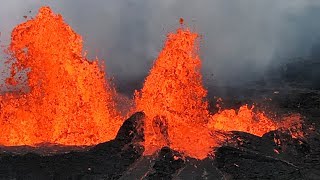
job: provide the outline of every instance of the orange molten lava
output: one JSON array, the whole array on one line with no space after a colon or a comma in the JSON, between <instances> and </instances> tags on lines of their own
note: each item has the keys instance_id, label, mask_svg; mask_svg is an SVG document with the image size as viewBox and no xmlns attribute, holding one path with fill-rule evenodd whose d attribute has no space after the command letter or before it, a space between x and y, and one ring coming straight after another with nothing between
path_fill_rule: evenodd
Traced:
<instances>
[{"instance_id":1,"label":"orange molten lava","mask_svg":"<svg viewBox=\"0 0 320 180\"><path fill-rule=\"evenodd\" d=\"M239 108L238 112L237 112L233 109L228 110L224 110L218 113L213 115L211 120L208 124L208 127L213 130L234 131L241 131L250 133L259 136L261 136L267 132L278 129L279 128L277 123L265 116L264 113L260 112L254 113L253 111L254 105L251 109L247 107L249 106L245 105Z\"/></svg>"},{"instance_id":2,"label":"orange molten lava","mask_svg":"<svg viewBox=\"0 0 320 180\"><path fill-rule=\"evenodd\" d=\"M214 131L240 131L249 133L258 136L262 137L265 133L276 130L288 131L289 134L294 138L299 138L303 137L302 128L302 120L300 114L296 114L288 115L276 121L267 117L264 112L254 111L254 105L250 108L246 105L242 105L237 112L233 109L221 110L217 113L211 116L211 118L208 124L208 128Z\"/></svg>"},{"instance_id":3,"label":"orange molten lava","mask_svg":"<svg viewBox=\"0 0 320 180\"><path fill-rule=\"evenodd\" d=\"M208 105L205 99L207 93L202 84L202 77L200 71L201 62L197 50L196 42L198 35L187 29L181 27L174 34L169 34L164 47L145 81L143 89L135 94L135 99L137 110L142 110L146 113L147 117L145 128L145 154L151 154L162 147L167 146L184 153L189 156L202 159L212 152L213 148L221 143L225 137L221 136L217 136L216 131L244 131L255 135L260 136L270 131L280 128L288 128L293 123L290 123L291 119L287 119L287 123L277 123L266 116L261 112L255 112L246 105L241 107L237 113L235 110L224 110L211 116L208 111ZM300 115L297 119L297 123L300 119ZM181 19L179 23L184 23Z\"/></svg>"},{"instance_id":4,"label":"orange molten lava","mask_svg":"<svg viewBox=\"0 0 320 180\"><path fill-rule=\"evenodd\" d=\"M0 96L0 145L12 146L21 145L36 145L40 143L56 143L66 145L91 145L110 140L114 138L123 121L116 109L114 101L116 92L105 79L104 72L100 69L98 61L89 61L81 54L82 48L82 39L65 23L60 15L56 15L47 7L43 7L35 18L17 26L12 33L12 41L8 50L13 58L7 62L11 67L11 76L6 79L6 85L21 90ZM301 124L299 115L288 117L281 121L277 122L269 118L262 112L257 112L245 105L238 110L223 110L213 115L209 114L206 98L207 93L202 84L202 77L200 72L201 62L198 53L197 42L198 34L191 32L188 28L181 27L174 33L169 34L164 47L145 81L143 89L135 93L135 111L144 111L146 115L145 130L145 154L151 154L165 145L192 157L202 159L208 156L224 139L215 132L220 131L242 131L261 136L270 131L278 129L288 130L295 137L303 136L299 131ZM183 18L179 22L183 24ZM27 78L27 82L22 81Z\"/></svg>"},{"instance_id":5,"label":"orange molten lava","mask_svg":"<svg viewBox=\"0 0 320 180\"><path fill-rule=\"evenodd\" d=\"M0 96L0 129L1 133L0 140L0 145L34 145L45 142L52 143L57 143L67 145L90 145L110 140L114 138L121 124L118 114L115 110L113 100L114 91L105 80L104 72L100 68L97 61L90 62L83 57L81 53L82 49L82 38L77 34L64 22L62 17L53 13L50 8L44 7L39 10L39 14L33 19L19 25L12 31L12 40L9 49L15 60L10 60L9 63L13 63L11 69L11 76L6 82L11 85L19 85L19 78L16 73L23 71L27 72L27 85L29 90L26 92L14 93L10 93Z\"/></svg>"},{"instance_id":6,"label":"orange molten lava","mask_svg":"<svg viewBox=\"0 0 320 180\"><path fill-rule=\"evenodd\" d=\"M167 40L163 49L150 72L150 74L146 79L143 89L136 93L136 105L138 110L142 110L147 114L147 119L145 129L145 142L146 154L150 154L163 146L167 145L174 149L185 153L190 156L200 158L206 157L211 150L211 147L217 143L211 136L207 124L209 120L209 115L207 102L204 99L207 93L202 84L202 79L200 71L201 62L195 47L195 45L198 35L186 29L179 28L175 34L169 34Z\"/></svg>"}]
</instances>

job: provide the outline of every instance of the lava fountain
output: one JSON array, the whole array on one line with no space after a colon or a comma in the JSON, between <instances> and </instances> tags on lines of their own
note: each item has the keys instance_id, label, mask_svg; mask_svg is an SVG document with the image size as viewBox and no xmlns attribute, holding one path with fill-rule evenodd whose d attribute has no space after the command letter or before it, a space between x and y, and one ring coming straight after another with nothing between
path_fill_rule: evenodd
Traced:
<instances>
[{"instance_id":1,"label":"lava fountain","mask_svg":"<svg viewBox=\"0 0 320 180\"><path fill-rule=\"evenodd\" d=\"M10 75L6 80L6 86L20 90L0 95L0 145L10 146L27 145L35 146L42 143L50 143L66 145L92 145L114 139L123 121L116 108L115 101L116 93L105 77L105 73L99 65L98 60L90 61L82 54L82 39L64 22L62 17L53 13L49 7L42 7L35 18L19 25L13 30L11 42L8 51L12 57L6 62L10 69ZM242 106L239 110L221 110L215 114L210 114L206 98L207 92L202 84L201 65L198 49L198 35L182 25L175 33L170 33L141 90L135 92L135 104L134 111L144 111L146 115L145 124L145 155L150 155L164 146L168 146L173 149L195 158L202 159L213 153L213 148L218 146L225 140L225 136L219 136L217 132L224 132L236 130L250 133L260 136L270 131L278 129L291 130L294 123L298 124L296 131L301 127L300 116L288 117L281 121L276 121L269 118L262 112L255 111L246 105ZM183 18L179 22L183 24ZM297 137L301 134L293 134Z\"/></svg>"},{"instance_id":2,"label":"lava fountain","mask_svg":"<svg viewBox=\"0 0 320 180\"><path fill-rule=\"evenodd\" d=\"M54 14L49 7L42 7L35 18L19 25L12 30L11 43L8 50L13 57L7 62L11 67L11 75L6 81L7 85L23 87L24 82L20 72L26 72L27 80L26 84L28 90L24 89L18 92L5 94L0 97L0 127L1 133L0 140L0 144L8 146L25 145L36 145L40 143L54 143L66 145L91 145L110 140L114 138L122 122L118 114L115 109L113 98L115 92L105 79L105 74L100 68L97 60L93 61L88 61L82 54L82 38L71 29L64 21L61 15Z\"/></svg>"},{"instance_id":3,"label":"lava fountain","mask_svg":"<svg viewBox=\"0 0 320 180\"><path fill-rule=\"evenodd\" d=\"M136 92L135 98L137 109L145 112L147 116L145 131L146 137L145 142L146 154L150 154L163 146L169 146L174 149L183 152L188 155L193 157L202 158L206 157L212 149L211 147L218 142L211 137L207 124L209 120L208 104L205 100L207 92L202 85L202 79L200 71L201 63L197 50L195 47L198 35L187 29L181 27L174 33L169 34L165 43L164 47L145 81L143 89L139 92Z\"/></svg>"},{"instance_id":4,"label":"lava fountain","mask_svg":"<svg viewBox=\"0 0 320 180\"><path fill-rule=\"evenodd\" d=\"M300 116L294 116L286 118L286 123L278 123L270 119L263 112L255 111L244 104L238 111L233 109L227 110L221 110L217 113L213 115L209 114L206 98L207 92L202 84L202 77L200 72L201 62L198 52L197 39L199 35L182 26L174 33L169 34L166 41L163 49L154 64L148 76L145 81L143 89L135 92L135 99L137 110L142 110L146 113L147 119L145 127L145 131L146 137L145 142L146 154L151 154L157 150L164 146L168 146L189 156L203 159L213 152L213 147L216 147L225 140L226 136L220 136L215 132L242 131L261 136L267 132L281 128L288 128L296 122L300 123ZM179 23L184 23L182 18Z\"/></svg>"}]
</instances>

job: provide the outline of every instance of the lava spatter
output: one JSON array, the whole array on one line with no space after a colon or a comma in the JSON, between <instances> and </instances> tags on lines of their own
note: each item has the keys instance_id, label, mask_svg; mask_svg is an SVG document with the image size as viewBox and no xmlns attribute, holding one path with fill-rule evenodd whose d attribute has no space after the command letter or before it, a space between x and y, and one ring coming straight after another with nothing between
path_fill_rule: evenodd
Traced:
<instances>
[{"instance_id":1,"label":"lava spatter","mask_svg":"<svg viewBox=\"0 0 320 180\"><path fill-rule=\"evenodd\" d=\"M214 147L219 147L224 140L228 137L219 135L220 132L237 131L244 131L259 136L276 129L288 129L292 124L290 118L277 122L267 117L263 112L256 111L246 105L242 106L239 110L220 110L218 113L211 115L208 110L208 104L206 100L207 92L202 84L202 77L200 71L201 65L201 61L198 54L197 40L198 34L190 31L189 29L184 27L183 21L180 19L182 26L174 33L169 34L164 46L146 79L142 90L135 93L135 99L137 110L143 110L146 114L147 118L145 126L145 141L146 155L154 153L157 150L164 146L168 146L189 156L201 159L205 158L212 152ZM300 117L296 117L294 122L300 122Z\"/></svg>"},{"instance_id":2,"label":"lava spatter","mask_svg":"<svg viewBox=\"0 0 320 180\"><path fill-rule=\"evenodd\" d=\"M114 139L123 121L116 109L115 101L117 97L115 91L107 80L98 60L90 61L82 54L82 41L81 36L74 32L63 20L62 16L53 13L49 7L42 7L35 18L19 25L13 30L11 41L8 51L12 57L8 61L10 76L5 80L7 86L16 91L0 95L0 145L10 146L27 145L36 145L42 143L55 143L65 145L93 145ZM278 121L269 118L262 112L256 111L246 105L237 110L221 110L215 114L210 114L206 100L207 90L202 86L201 65L198 49L198 34L191 31L185 26L183 19L179 19L181 26L175 33L170 33L141 90L135 92L135 106L131 112L138 111L144 111L146 115L145 130L145 155L151 154L165 146L168 146L173 149L195 158L204 159L212 152L214 147L219 147L225 139L216 132L243 131L260 136L272 130L281 129L290 133L295 137L301 137L301 120L299 115L288 117Z\"/></svg>"},{"instance_id":3,"label":"lava spatter","mask_svg":"<svg viewBox=\"0 0 320 180\"><path fill-rule=\"evenodd\" d=\"M202 85L202 79L200 71L201 62L196 47L197 39L198 35L187 29L179 28L176 33L169 34L165 43L164 47L145 81L143 89L136 93L136 105L138 110L143 110L147 116L147 120L145 128L146 137L145 142L146 154L150 154L163 146L169 146L174 149L183 152L188 155L199 158L204 158L209 154L213 145L216 144L216 140L212 138L208 129L207 125L209 118L208 105L205 99L207 92Z\"/></svg>"},{"instance_id":4,"label":"lava spatter","mask_svg":"<svg viewBox=\"0 0 320 180\"><path fill-rule=\"evenodd\" d=\"M250 133L259 136L261 136L267 132L272 131L277 129L279 125L275 122L269 118L262 112L254 112L254 106L250 108L249 109L248 105L244 105L240 107L238 111L231 109L222 110L219 112L213 115L211 120L209 121L208 126L209 128L213 130L234 131L241 131Z\"/></svg>"},{"instance_id":5,"label":"lava spatter","mask_svg":"<svg viewBox=\"0 0 320 180\"><path fill-rule=\"evenodd\" d=\"M8 85L15 85L19 86L19 77L15 74L20 71L26 71L28 91L21 93L8 93L1 96L0 107L0 127L1 131L0 144L12 146L17 145L35 145L39 143L56 143L66 145L91 145L110 140L114 138L122 122L118 114L115 110L113 98L115 91L106 81L105 75L99 66L98 61L88 61L82 54L82 38L72 30L70 26L65 23L61 15L54 14L49 7L42 7L35 18L19 25L12 30L11 43L8 49L13 58L8 61L11 63L11 75L7 80Z\"/></svg>"}]
</instances>

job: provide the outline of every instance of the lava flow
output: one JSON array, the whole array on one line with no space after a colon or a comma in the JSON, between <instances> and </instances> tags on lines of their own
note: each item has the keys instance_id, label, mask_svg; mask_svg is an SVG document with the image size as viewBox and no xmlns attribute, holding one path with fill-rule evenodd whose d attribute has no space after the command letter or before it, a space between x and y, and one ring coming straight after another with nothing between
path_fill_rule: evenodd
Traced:
<instances>
[{"instance_id":1,"label":"lava flow","mask_svg":"<svg viewBox=\"0 0 320 180\"><path fill-rule=\"evenodd\" d=\"M86 58L82 56L82 38L77 34L64 22L62 17L53 13L49 7L42 7L35 18L19 25L13 30L11 38L11 43L8 50L13 58L7 62L11 67L11 75L6 81L8 85L19 87L23 87L23 84L27 85L28 90L24 89L16 93L8 93L0 96L0 129L1 133L0 140L0 144L9 146L24 145L36 145L40 143L54 143L66 145L91 145L110 140L114 138L122 122L115 110L113 98L115 92L105 80L104 72L100 68L97 61L89 62ZM27 79L26 83L22 82L24 78L21 72L25 72Z\"/></svg>"}]
</instances>

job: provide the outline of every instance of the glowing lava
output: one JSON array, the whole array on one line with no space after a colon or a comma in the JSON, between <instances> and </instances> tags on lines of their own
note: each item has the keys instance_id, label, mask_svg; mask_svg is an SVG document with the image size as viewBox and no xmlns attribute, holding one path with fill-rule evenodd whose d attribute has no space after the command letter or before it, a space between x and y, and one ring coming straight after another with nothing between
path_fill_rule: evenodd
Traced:
<instances>
[{"instance_id":1,"label":"glowing lava","mask_svg":"<svg viewBox=\"0 0 320 180\"><path fill-rule=\"evenodd\" d=\"M142 110L146 113L147 117L145 128L145 154L151 154L162 147L167 146L184 153L189 156L201 159L205 158L213 151L213 147L217 147L224 140L225 136L220 136L215 132L222 131L242 131L261 136L266 133L273 130L290 127L291 123L277 123L266 116L261 112L255 112L246 105L241 107L237 113L236 110L224 110L211 116L208 111L208 105L205 99L207 93L202 84L202 77L200 71L201 62L197 50L197 34L190 31L189 29L181 27L175 33L169 34L165 43L164 47L145 81L143 89L135 94L135 99L137 110ZM183 18L179 21L183 24ZM289 117L288 121L292 120Z\"/></svg>"},{"instance_id":2,"label":"glowing lava","mask_svg":"<svg viewBox=\"0 0 320 180\"><path fill-rule=\"evenodd\" d=\"M114 138L123 121L116 109L115 103L116 92L106 80L104 72L100 69L98 61L89 61L81 54L82 48L82 39L65 23L60 15L56 15L47 7L43 7L35 18L17 26L12 33L12 41L8 50L13 58L8 61L8 65L11 66L11 76L6 79L6 85L21 90L0 96L0 145L12 146L21 145L36 145L40 143L56 143L66 145L92 145L110 140ZM293 136L298 137L302 135L298 132L301 127L300 116L290 117L278 122L269 119L264 113L255 111L247 106L242 106L237 113L235 110L223 110L213 115L209 114L206 98L207 92L202 84L202 77L200 72L201 62L198 54L197 39L199 35L182 26L174 33L169 34L164 46L145 81L143 89L135 92L135 111L144 111L147 117L145 124L145 154L151 154L164 146L168 146L189 156L200 159L205 158L224 140L224 136L218 136L216 131L231 131L235 130L247 132L260 136L270 131L281 128L289 131L294 130ZM294 122L296 124L295 129L291 128ZM183 24L183 18L179 22Z\"/></svg>"},{"instance_id":3,"label":"glowing lava","mask_svg":"<svg viewBox=\"0 0 320 180\"><path fill-rule=\"evenodd\" d=\"M265 133L276 130L280 130L288 132L293 138L303 138L302 125L302 117L298 114L285 115L284 117L279 117L275 119L268 118L265 113L260 111L256 109L254 105L250 108L246 105L242 105L238 110L232 109L219 110L219 112L211 116L211 118L208 124L208 128L214 131L240 131L249 133L258 136L262 137Z\"/></svg>"},{"instance_id":4,"label":"glowing lava","mask_svg":"<svg viewBox=\"0 0 320 180\"><path fill-rule=\"evenodd\" d=\"M239 107L239 109L237 113L235 109L224 110L213 115L211 120L208 124L208 127L213 130L234 131L241 131L250 133L259 136L261 136L267 132L275 130L279 128L279 126L277 123L265 116L265 114L261 112L256 112L256 113L253 111L254 107L250 108L246 105Z\"/></svg>"},{"instance_id":5,"label":"glowing lava","mask_svg":"<svg viewBox=\"0 0 320 180\"><path fill-rule=\"evenodd\" d=\"M138 110L143 110L147 116L147 120L145 128L145 142L146 154L150 154L163 146L169 146L172 148L185 153L190 156L201 158L205 158L212 149L210 148L217 142L211 136L207 125L209 118L208 106L205 99L207 93L202 84L202 79L200 71L201 62L195 47L195 45L198 35L192 32L187 29L179 28L175 34L169 34L164 47L145 81L144 87L141 91L136 93L136 105Z\"/></svg>"},{"instance_id":6,"label":"glowing lava","mask_svg":"<svg viewBox=\"0 0 320 180\"><path fill-rule=\"evenodd\" d=\"M97 61L91 62L81 55L82 47L82 38L77 34L64 22L62 17L53 13L49 7L44 7L39 10L39 14L33 19L19 25L12 31L12 41L8 50L14 58L8 62L12 64L11 71L11 75L6 82L11 85L18 85L23 83L17 73L23 71L27 72L27 83L28 89L26 92L10 93L0 96L0 129L1 133L0 140L0 145L34 145L45 142L52 143L57 143L67 145L91 145L110 140L114 138L122 122L119 118L118 114L115 110L113 100L114 91L106 81L104 73L100 68Z\"/></svg>"}]
</instances>

